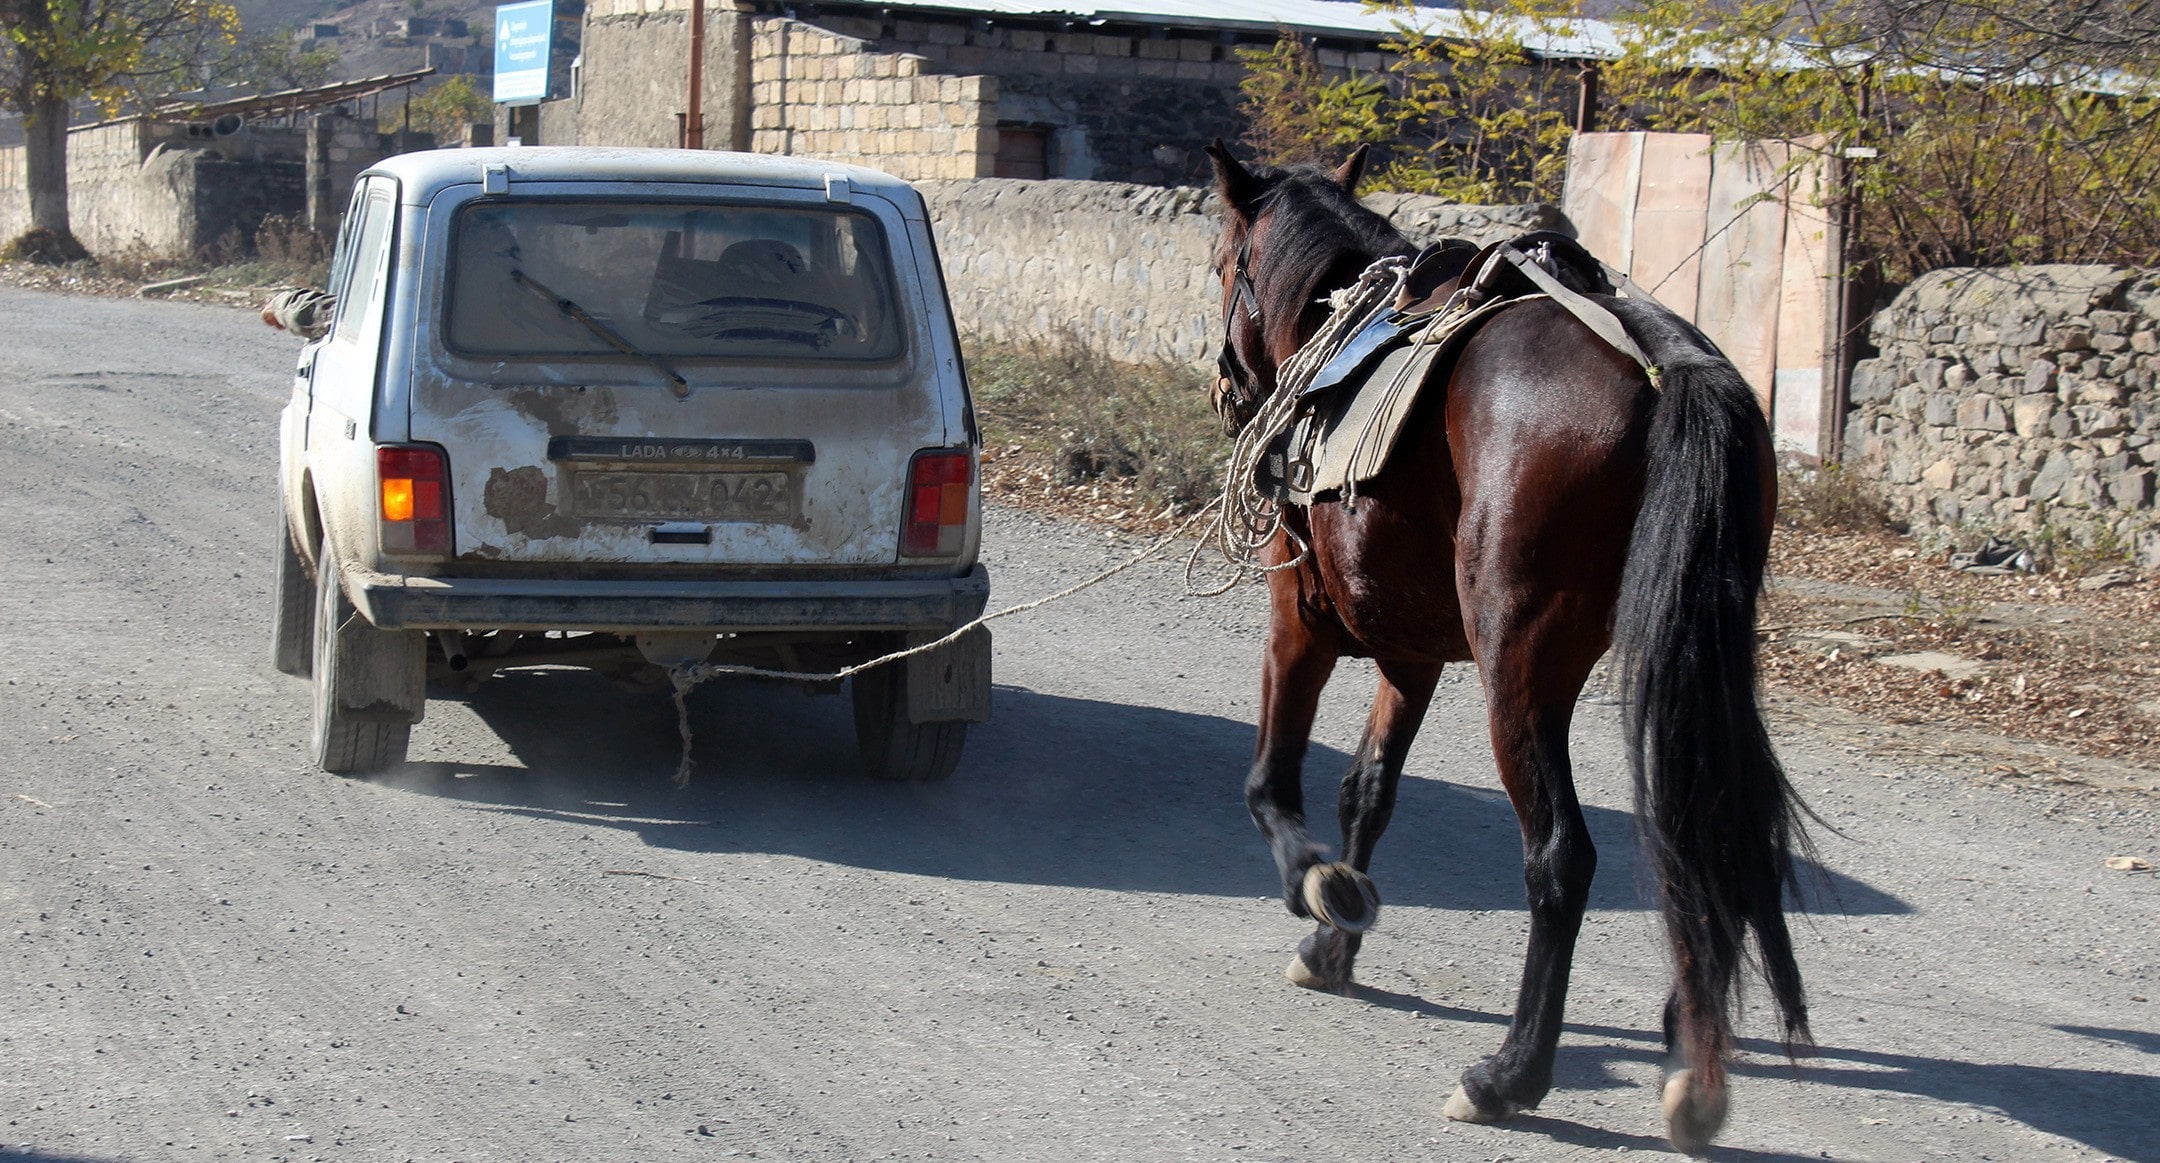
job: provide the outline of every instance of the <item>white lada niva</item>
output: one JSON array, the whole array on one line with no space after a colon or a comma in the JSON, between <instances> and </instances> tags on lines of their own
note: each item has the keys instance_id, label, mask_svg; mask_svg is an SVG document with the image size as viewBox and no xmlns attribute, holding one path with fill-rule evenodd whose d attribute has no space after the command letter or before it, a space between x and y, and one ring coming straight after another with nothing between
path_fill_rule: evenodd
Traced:
<instances>
[{"instance_id":1,"label":"white lada niva","mask_svg":"<svg viewBox=\"0 0 2160 1163\"><path fill-rule=\"evenodd\" d=\"M274 664L314 682L313 752L323 769L361 774L401 763L430 686L461 688L509 667L575 665L664 690L667 669L706 661L821 674L941 637L980 614L989 594L979 548L978 434L924 202L908 184L871 170L805 159L664 150L511 148L422 152L387 159L358 178L332 263L329 331L304 349L282 425ZM990 635L979 628L936 650L878 666L850 680L857 737L867 770L886 779L940 779L957 764L967 723L988 718Z\"/></svg>"}]
</instances>

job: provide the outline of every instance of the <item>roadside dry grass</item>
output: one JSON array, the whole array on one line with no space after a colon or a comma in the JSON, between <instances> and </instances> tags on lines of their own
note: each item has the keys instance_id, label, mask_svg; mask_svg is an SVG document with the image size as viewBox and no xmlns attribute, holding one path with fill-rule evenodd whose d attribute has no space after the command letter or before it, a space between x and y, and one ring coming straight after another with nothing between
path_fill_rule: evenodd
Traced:
<instances>
[{"instance_id":1,"label":"roadside dry grass","mask_svg":"<svg viewBox=\"0 0 2160 1163\"><path fill-rule=\"evenodd\" d=\"M1138 368L1116 364L1071 342L969 345L968 364L984 438L984 485L990 495L1016 503L1142 530L1156 529L1210 501L1219 491L1227 441L1208 401L1207 377L1190 369L1169 365Z\"/></svg>"},{"instance_id":2,"label":"roadside dry grass","mask_svg":"<svg viewBox=\"0 0 2160 1163\"><path fill-rule=\"evenodd\" d=\"M112 297L143 295L238 305L257 304L275 290L297 286L322 287L327 281L327 251L322 240L297 220L271 216L251 239L232 231L190 260L153 259L141 253L120 252L62 264L15 261L0 262L0 284ZM184 280L180 285L159 286Z\"/></svg>"}]
</instances>

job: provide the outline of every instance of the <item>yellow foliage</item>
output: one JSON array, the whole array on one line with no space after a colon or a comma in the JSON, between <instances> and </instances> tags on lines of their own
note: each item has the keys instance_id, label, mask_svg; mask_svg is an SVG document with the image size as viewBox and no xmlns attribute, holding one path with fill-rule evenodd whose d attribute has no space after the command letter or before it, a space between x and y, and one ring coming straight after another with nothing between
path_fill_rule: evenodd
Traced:
<instances>
[{"instance_id":1,"label":"yellow foliage","mask_svg":"<svg viewBox=\"0 0 2160 1163\"><path fill-rule=\"evenodd\" d=\"M1620 41L1618 59L1600 61L1597 128L1709 133L1722 139L1786 139L1843 157L1849 147L1870 146L1880 155L1851 170L1862 213L1860 246L1899 279L1945 265L2070 261L2160 264L2160 136L2160 37L2130 38L2105 49L2022 16L2016 0L1970 0L1960 21L1937 21L1898 39L1898 56L1881 49L1882 3L1844 8L1799 0L1642 0L1607 19ZM1578 62L1542 59L1535 46L1573 31L1573 11L1561 0L1481 0L1441 37L1434 12L1397 0L1366 0L1397 17L1385 78L1329 77L1296 51L1247 52L1246 107L1257 129L1247 140L1269 162L1340 153L1362 142L1378 147L1377 184L1471 201L1559 201L1577 97ZM1356 114L1325 122L1317 111L1343 108ZM1801 149L1794 170L1813 162Z\"/></svg>"}]
</instances>

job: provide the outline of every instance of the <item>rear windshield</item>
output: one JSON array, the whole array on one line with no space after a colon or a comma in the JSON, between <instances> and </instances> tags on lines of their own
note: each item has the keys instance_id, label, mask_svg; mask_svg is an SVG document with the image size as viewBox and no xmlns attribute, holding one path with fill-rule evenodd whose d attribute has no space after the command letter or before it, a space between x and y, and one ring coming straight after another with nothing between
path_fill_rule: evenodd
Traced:
<instances>
[{"instance_id":1,"label":"rear windshield","mask_svg":"<svg viewBox=\"0 0 2160 1163\"><path fill-rule=\"evenodd\" d=\"M882 361L902 353L902 333L883 235L874 219L856 210L741 205L520 200L469 204L456 218L447 331L449 348L463 354L493 356L616 355L620 348L603 330L649 356L731 359Z\"/></svg>"}]
</instances>

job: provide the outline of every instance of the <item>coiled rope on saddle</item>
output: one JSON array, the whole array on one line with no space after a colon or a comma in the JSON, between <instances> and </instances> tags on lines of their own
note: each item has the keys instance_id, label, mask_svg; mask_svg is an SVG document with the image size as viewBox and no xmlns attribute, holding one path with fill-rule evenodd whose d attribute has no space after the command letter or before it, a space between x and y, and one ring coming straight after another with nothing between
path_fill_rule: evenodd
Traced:
<instances>
[{"instance_id":1,"label":"coiled rope on saddle","mask_svg":"<svg viewBox=\"0 0 2160 1163\"><path fill-rule=\"evenodd\" d=\"M1279 366L1276 386L1236 436L1214 525L1194 546L1185 563L1187 592L1204 597L1224 594L1245 579L1292 568L1304 562L1310 547L1284 524L1284 502L1261 482L1261 470L1273 444L1297 419L1302 394L1322 369L1373 320L1392 310L1409 272L1409 258L1389 255L1369 265L1354 284L1329 296L1331 312L1318 331ZM1233 569L1227 581L1211 588L1199 587L1193 580L1200 554L1211 545ZM1292 558L1272 566L1262 564L1260 554L1281 531L1298 547Z\"/></svg>"},{"instance_id":2,"label":"coiled rope on saddle","mask_svg":"<svg viewBox=\"0 0 2160 1163\"><path fill-rule=\"evenodd\" d=\"M1415 260L1393 255L1372 262L1352 285L1329 296L1330 313L1317 332L1280 365L1275 387L1236 436L1215 523L1187 556L1186 590L1196 596L1219 596L1246 579L1294 568L1308 559L1310 547L1285 520L1286 506L1296 502L1296 456L1277 445L1308 410L1307 393L1317 377L1371 325L1397 309L1398 296L1411 278ZM1642 367L1653 391L1663 391L1663 371L1639 346L1616 315L1560 277L1552 240L1535 233L1487 249L1447 301L1418 325L1412 350L1443 346L1493 312L1532 298L1549 298L1571 314L1602 341ZM1598 291L1655 304L1648 292L1571 243L1603 283ZM1230 577L1210 589L1194 582L1200 553L1211 544L1231 567ZM1420 367L1412 360L1381 388L1390 407L1406 391L1415 391ZM1260 556L1280 532L1296 547L1292 557L1270 567ZM1267 460L1279 452L1284 457L1282 480L1267 479ZM1373 431L1357 431L1354 459L1366 455ZM1356 504L1356 477L1342 483L1344 505ZM1511 291L1501 282L1512 269L1525 284ZM1527 253L1519 243L1537 240Z\"/></svg>"}]
</instances>

